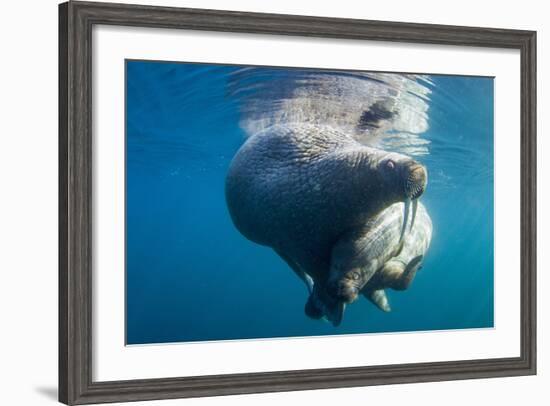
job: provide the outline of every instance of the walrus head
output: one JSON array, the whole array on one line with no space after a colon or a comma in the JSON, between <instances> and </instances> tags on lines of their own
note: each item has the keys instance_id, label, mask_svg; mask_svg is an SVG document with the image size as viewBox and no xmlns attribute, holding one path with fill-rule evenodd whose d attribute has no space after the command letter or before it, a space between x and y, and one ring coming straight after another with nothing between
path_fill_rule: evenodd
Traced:
<instances>
[{"instance_id":1,"label":"walrus head","mask_svg":"<svg viewBox=\"0 0 550 406\"><path fill-rule=\"evenodd\" d=\"M327 288L331 297L340 302L349 304L354 302L358 297L359 293L363 288L367 282L365 275L360 269L352 269L335 280L330 280Z\"/></svg>"},{"instance_id":2,"label":"walrus head","mask_svg":"<svg viewBox=\"0 0 550 406\"><path fill-rule=\"evenodd\" d=\"M420 163L405 155L394 153L387 153L377 162L378 172L380 177L379 181L386 186L385 188L387 192L386 198L390 201L404 201L404 213L401 231L400 241L402 240L405 232L405 227L408 221L412 205L412 216L410 228L413 227L416 215L418 203L418 198L426 191L428 177L426 168Z\"/></svg>"}]
</instances>

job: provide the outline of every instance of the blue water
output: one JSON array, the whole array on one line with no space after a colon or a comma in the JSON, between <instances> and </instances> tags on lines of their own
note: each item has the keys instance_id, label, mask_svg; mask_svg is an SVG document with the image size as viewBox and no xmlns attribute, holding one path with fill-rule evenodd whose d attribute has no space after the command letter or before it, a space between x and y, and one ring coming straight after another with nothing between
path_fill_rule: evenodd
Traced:
<instances>
[{"instance_id":1,"label":"blue water","mask_svg":"<svg viewBox=\"0 0 550 406\"><path fill-rule=\"evenodd\" d=\"M493 261L493 78L434 75L402 79L399 75L380 78L342 72L316 72L299 70L137 61L128 61L126 69L127 102L126 207L127 343L132 344L430 330L493 327ZM383 97L395 97L402 112L411 110L410 123L392 123L385 133L373 135L370 141L401 152L408 152L428 167L429 183L422 200L431 215L434 227L432 242L423 265L409 289L402 292L387 290L393 312L384 313L362 298L347 308L342 324L338 328L322 321L309 319L303 311L308 294L303 284L272 250L246 240L231 223L224 197L224 179L232 157L258 124L257 119L273 116L304 82L307 97L314 97L319 84L335 77L364 82L368 89L382 89ZM353 100L360 87L335 85L334 92L345 100ZM330 85L318 94L333 91ZM399 83L407 83L404 92Z\"/></svg>"}]
</instances>

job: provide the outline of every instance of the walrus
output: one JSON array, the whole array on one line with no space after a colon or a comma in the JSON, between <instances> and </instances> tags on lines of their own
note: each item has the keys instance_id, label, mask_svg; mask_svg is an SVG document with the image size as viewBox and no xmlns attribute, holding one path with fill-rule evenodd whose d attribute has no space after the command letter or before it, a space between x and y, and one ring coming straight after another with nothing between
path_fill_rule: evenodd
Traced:
<instances>
[{"instance_id":1,"label":"walrus","mask_svg":"<svg viewBox=\"0 0 550 406\"><path fill-rule=\"evenodd\" d=\"M307 285L309 290L316 289L316 297L323 297L330 270L332 249L342 236L359 227L363 227L370 218L396 202L405 202L402 209L408 214L412 201L413 213L418 199L424 192L427 182L427 172L425 167L411 157L366 146L360 143L350 135L331 127L312 124L299 123L269 127L248 138L233 158L228 171L225 188L226 200L230 215L235 226L243 236L256 243L271 247ZM336 308L334 314L327 314L327 318L337 320L340 312Z\"/></svg>"},{"instance_id":2,"label":"walrus","mask_svg":"<svg viewBox=\"0 0 550 406\"><path fill-rule=\"evenodd\" d=\"M384 289L389 288L396 290L405 290L409 287L421 266L426 253L430 245L432 234L432 222L425 208L419 204L419 210L416 222L410 233L406 238L399 254L386 262L380 270L376 272L361 291L362 295L372 302L380 309L387 312L392 311Z\"/></svg>"},{"instance_id":3,"label":"walrus","mask_svg":"<svg viewBox=\"0 0 550 406\"><path fill-rule=\"evenodd\" d=\"M306 306L306 312L310 317L317 318L327 317L335 326L341 322L346 305L355 301L360 293L383 310L391 311L384 289L388 287L401 290L406 289L412 280L429 246L431 239L432 225L431 220L424 206L418 202L417 209L418 213L417 218L408 216L403 203L395 203L374 216L365 224L344 234L334 246L331 258L331 266L327 286L324 291L317 289L314 284ZM405 229L402 228L402 223L406 225Z\"/></svg>"},{"instance_id":4,"label":"walrus","mask_svg":"<svg viewBox=\"0 0 550 406\"><path fill-rule=\"evenodd\" d=\"M335 246L332 253L331 267L328 284L328 292L332 301L340 301L348 304L354 302L360 293L384 311L391 311L384 289L389 288L397 290L406 290L411 283L430 245L432 233L432 222L424 206L418 202L416 220L412 218L403 220L403 203L395 203L368 221L362 229L355 230L345 235ZM406 220L406 234L403 239L401 223ZM323 303L325 307L330 305L330 299L328 303Z\"/></svg>"}]
</instances>

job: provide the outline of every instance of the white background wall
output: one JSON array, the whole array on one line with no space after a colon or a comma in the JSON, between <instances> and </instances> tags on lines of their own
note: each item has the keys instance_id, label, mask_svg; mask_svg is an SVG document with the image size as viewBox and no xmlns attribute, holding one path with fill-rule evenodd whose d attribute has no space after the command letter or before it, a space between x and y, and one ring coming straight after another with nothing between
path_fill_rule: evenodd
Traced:
<instances>
[{"instance_id":1,"label":"white background wall","mask_svg":"<svg viewBox=\"0 0 550 406\"><path fill-rule=\"evenodd\" d=\"M57 378L57 0L8 1L1 7L0 42L0 144L0 370L1 376L0 405L55 405ZM545 117L550 101L548 74L550 66L550 25L544 1L526 0L512 2L457 0L451 2L420 0L367 1L347 0L330 1L310 0L200 0L163 1L145 0L146 4L180 6L416 22L538 30L538 161L539 197L538 246L539 250L538 283L539 374L535 377L513 378L346 389L150 402L145 405L271 405L303 403L342 404L350 402L365 404L406 402L413 405L460 405L487 402L501 405L524 404L547 405L550 397L550 353L547 349L550 301L545 293L550 279L545 272L550 262L549 243L549 216L543 211L550 203L548 182L544 185L550 166L542 157L549 154L550 142L546 136L549 120Z\"/></svg>"}]
</instances>

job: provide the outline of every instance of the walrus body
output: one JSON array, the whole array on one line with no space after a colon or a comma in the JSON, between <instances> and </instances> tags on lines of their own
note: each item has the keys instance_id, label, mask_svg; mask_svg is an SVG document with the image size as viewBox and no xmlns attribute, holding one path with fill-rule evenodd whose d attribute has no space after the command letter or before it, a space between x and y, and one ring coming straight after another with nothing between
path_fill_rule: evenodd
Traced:
<instances>
[{"instance_id":1,"label":"walrus body","mask_svg":"<svg viewBox=\"0 0 550 406\"><path fill-rule=\"evenodd\" d=\"M405 290L412 280L430 244L432 231L431 220L424 206L418 202L415 216L407 216L403 203L395 203L374 216L364 225L344 234L335 245L332 252L331 264L326 293L322 295L314 288L309 302L309 311L319 317L326 316L356 300L360 293L384 311L390 311L389 304L384 289L389 288Z\"/></svg>"},{"instance_id":2,"label":"walrus body","mask_svg":"<svg viewBox=\"0 0 550 406\"><path fill-rule=\"evenodd\" d=\"M271 127L249 138L233 159L226 180L226 198L230 214L237 229L247 238L257 243L271 247L283 258L302 280L312 288L308 276L313 279L318 296L323 296L329 274L332 248L343 235L357 228L362 228L369 219L394 203L417 199L425 190L427 175L424 167L409 157L364 146L348 135L328 127L302 124Z\"/></svg>"},{"instance_id":3,"label":"walrus body","mask_svg":"<svg viewBox=\"0 0 550 406\"><path fill-rule=\"evenodd\" d=\"M420 268L425 255L430 245L432 234L432 223L428 214L423 205L419 204L416 221L409 234L404 238L402 247L399 254L384 263L384 264L365 285L361 292L363 295L376 304L383 310L388 311L390 310L386 300L379 301L377 298L381 298L385 296L384 289L389 288L396 290L404 290L408 288L415 276L418 269ZM386 301L386 305L381 304Z\"/></svg>"},{"instance_id":4,"label":"walrus body","mask_svg":"<svg viewBox=\"0 0 550 406\"><path fill-rule=\"evenodd\" d=\"M346 234L340 239L333 249L329 282L332 293L347 302L352 302L368 283L372 286L378 286L391 287L395 289L405 289L408 285L401 277L406 266L415 258L424 255L428 248L431 240L432 228L431 220L424 206L418 202L416 217L403 220L403 203L395 203L379 213L367 222L364 226ZM402 239L402 225L405 220L405 233Z\"/></svg>"}]
</instances>

